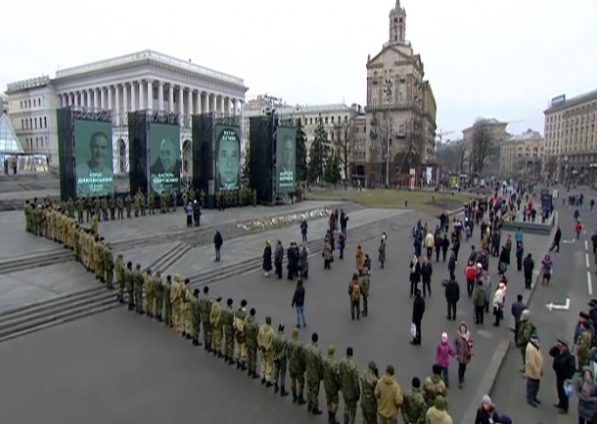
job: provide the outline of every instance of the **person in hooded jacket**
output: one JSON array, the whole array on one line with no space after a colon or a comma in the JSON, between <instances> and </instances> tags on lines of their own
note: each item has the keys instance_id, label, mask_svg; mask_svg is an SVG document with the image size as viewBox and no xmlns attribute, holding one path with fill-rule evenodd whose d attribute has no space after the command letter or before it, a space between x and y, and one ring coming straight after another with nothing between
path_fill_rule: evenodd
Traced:
<instances>
[{"instance_id":1,"label":"person in hooded jacket","mask_svg":"<svg viewBox=\"0 0 597 424\"><path fill-rule=\"evenodd\" d=\"M436 362L441 368L441 376L446 386L449 387L449 373L450 357L455 357L455 352L449 342L448 334L444 331L441 335L440 341L437 345L435 355Z\"/></svg>"},{"instance_id":2,"label":"person in hooded jacket","mask_svg":"<svg viewBox=\"0 0 597 424\"><path fill-rule=\"evenodd\" d=\"M495 319L494 326L499 326L500 322L503 318L503 311L505 299L506 289L506 285L502 282L498 284L498 287L493 297L493 312Z\"/></svg>"},{"instance_id":3,"label":"person in hooded jacket","mask_svg":"<svg viewBox=\"0 0 597 424\"><path fill-rule=\"evenodd\" d=\"M456 318L457 304L459 300L460 296L460 289L458 284L456 280L452 277L445 285L445 297L447 304L447 320L455 320Z\"/></svg>"},{"instance_id":4,"label":"person in hooded jacket","mask_svg":"<svg viewBox=\"0 0 597 424\"><path fill-rule=\"evenodd\" d=\"M388 365L385 374L379 380L375 388L374 394L377 399L379 424L392 424L397 422L397 418L403 403L403 395L400 387L394 376L394 368L392 365Z\"/></svg>"},{"instance_id":5,"label":"person in hooded jacket","mask_svg":"<svg viewBox=\"0 0 597 424\"><path fill-rule=\"evenodd\" d=\"M491 399L488 395L484 395L480 406L477 411L477 412L474 424L495 424L500 423L500 419L499 415L496 410Z\"/></svg>"},{"instance_id":6,"label":"person in hooded jacket","mask_svg":"<svg viewBox=\"0 0 597 424\"><path fill-rule=\"evenodd\" d=\"M578 420L579 424L592 424L597 422L597 387L591 367L587 366L583 368L582 373L577 379L575 383L575 392L578 398Z\"/></svg>"},{"instance_id":7,"label":"person in hooded jacket","mask_svg":"<svg viewBox=\"0 0 597 424\"><path fill-rule=\"evenodd\" d=\"M435 400L434 405L427 410L426 415L426 424L453 424L453 420L447 411L447 404L445 398L442 396L437 396Z\"/></svg>"},{"instance_id":8,"label":"person in hooded jacket","mask_svg":"<svg viewBox=\"0 0 597 424\"><path fill-rule=\"evenodd\" d=\"M272 251L271 244L270 240L267 240L264 248L263 255L263 259L262 266L264 273L264 277L268 277L272 269Z\"/></svg>"},{"instance_id":9,"label":"person in hooded jacket","mask_svg":"<svg viewBox=\"0 0 597 424\"><path fill-rule=\"evenodd\" d=\"M274 260L275 272L278 279L282 279L283 271L282 265L283 263L284 253L284 249L280 240L278 240L276 244L274 255Z\"/></svg>"},{"instance_id":10,"label":"person in hooded jacket","mask_svg":"<svg viewBox=\"0 0 597 424\"><path fill-rule=\"evenodd\" d=\"M446 386L444 382L441 377L441 366L435 363L432 368L432 375L426 378L423 387L423 395L427 404L428 409L433 406L436 398L443 395L444 399L447 394Z\"/></svg>"}]
</instances>

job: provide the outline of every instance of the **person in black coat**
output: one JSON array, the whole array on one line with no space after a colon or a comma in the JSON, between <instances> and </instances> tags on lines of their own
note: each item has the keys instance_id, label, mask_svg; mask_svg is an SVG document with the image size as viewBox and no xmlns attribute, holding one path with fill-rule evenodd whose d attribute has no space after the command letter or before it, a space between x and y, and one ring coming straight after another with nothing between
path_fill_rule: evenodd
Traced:
<instances>
[{"instance_id":1,"label":"person in black coat","mask_svg":"<svg viewBox=\"0 0 597 424\"><path fill-rule=\"evenodd\" d=\"M278 279L282 279L283 269L282 267L284 255L284 249L280 240L278 240L276 244L276 246L274 254L274 258L275 272Z\"/></svg>"},{"instance_id":2,"label":"person in black coat","mask_svg":"<svg viewBox=\"0 0 597 424\"><path fill-rule=\"evenodd\" d=\"M418 287L418 283L420 282L421 278L421 266L417 255L415 254L412 259L409 266L410 272L409 278L410 282L410 297L413 297Z\"/></svg>"},{"instance_id":3,"label":"person in black coat","mask_svg":"<svg viewBox=\"0 0 597 424\"><path fill-rule=\"evenodd\" d=\"M421 267L421 276L423 288L423 297L427 296L427 292L431 297L431 287L430 289L431 278L433 273L433 269L431 261L424 257Z\"/></svg>"},{"instance_id":4,"label":"person in black coat","mask_svg":"<svg viewBox=\"0 0 597 424\"><path fill-rule=\"evenodd\" d=\"M289 247L287 250L287 257L288 261L287 268L287 276L288 280L293 280L298 274L299 251L296 242L291 242Z\"/></svg>"},{"instance_id":5,"label":"person in black coat","mask_svg":"<svg viewBox=\"0 0 597 424\"><path fill-rule=\"evenodd\" d=\"M557 344L549 350L549 355L554 358L552 367L556 375L556 386L559 402L553 406L559 409L559 414L567 414L569 409L569 399L564 390L564 383L572 379L576 371L575 359L569 349L567 342L561 338L557 338Z\"/></svg>"},{"instance_id":6,"label":"person in black coat","mask_svg":"<svg viewBox=\"0 0 597 424\"><path fill-rule=\"evenodd\" d=\"M264 272L264 276L268 277L270 272L272 269L272 253L271 242L267 239L263 254L263 262L262 267Z\"/></svg>"},{"instance_id":7,"label":"person in black coat","mask_svg":"<svg viewBox=\"0 0 597 424\"><path fill-rule=\"evenodd\" d=\"M444 236L441 242L442 256L444 264L445 263L448 250L450 245L450 241L447 234L444 234Z\"/></svg>"},{"instance_id":8,"label":"person in black coat","mask_svg":"<svg viewBox=\"0 0 597 424\"><path fill-rule=\"evenodd\" d=\"M456 264L457 260L455 251L452 249L448 264L448 267L450 278L453 279L455 278L455 272Z\"/></svg>"},{"instance_id":9,"label":"person in black coat","mask_svg":"<svg viewBox=\"0 0 597 424\"><path fill-rule=\"evenodd\" d=\"M445 285L445 296L447 304L447 320L456 320L457 304L460 298L460 290L459 286L457 282L454 278L450 278Z\"/></svg>"},{"instance_id":10,"label":"person in black coat","mask_svg":"<svg viewBox=\"0 0 597 424\"><path fill-rule=\"evenodd\" d=\"M216 231L213 241L216 255L215 261L218 262L220 261L220 251L223 244L223 239L221 233L218 231Z\"/></svg>"},{"instance_id":11,"label":"person in black coat","mask_svg":"<svg viewBox=\"0 0 597 424\"><path fill-rule=\"evenodd\" d=\"M418 288L415 291L415 298L413 303L412 322L415 326L416 331L413 339L411 342L412 345L421 345L421 325L423 317L425 310L425 300L421 296L421 292Z\"/></svg>"},{"instance_id":12,"label":"person in black coat","mask_svg":"<svg viewBox=\"0 0 597 424\"><path fill-rule=\"evenodd\" d=\"M532 259L532 255L533 254L529 253L524 260L522 266L523 264L523 270L525 285L525 289L531 289L532 283L532 279L535 263L534 265L534 260Z\"/></svg>"},{"instance_id":13,"label":"person in black coat","mask_svg":"<svg viewBox=\"0 0 597 424\"><path fill-rule=\"evenodd\" d=\"M524 256L524 248L522 243L517 243L515 256L516 254L517 267L517 271L520 272L522 271L523 260Z\"/></svg>"},{"instance_id":14,"label":"person in black coat","mask_svg":"<svg viewBox=\"0 0 597 424\"><path fill-rule=\"evenodd\" d=\"M506 274L508 265L510 260L509 257L510 257L510 253L509 252L505 246L503 246L501 252L499 256L498 265L498 273L500 277Z\"/></svg>"},{"instance_id":15,"label":"person in black coat","mask_svg":"<svg viewBox=\"0 0 597 424\"><path fill-rule=\"evenodd\" d=\"M297 321L296 328L306 327L306 324L304 312L305 294L306 294L302 279L299 279L292 297L291 307L295 308L296 312L296 319Z\"/></svg>"}]
</instances>

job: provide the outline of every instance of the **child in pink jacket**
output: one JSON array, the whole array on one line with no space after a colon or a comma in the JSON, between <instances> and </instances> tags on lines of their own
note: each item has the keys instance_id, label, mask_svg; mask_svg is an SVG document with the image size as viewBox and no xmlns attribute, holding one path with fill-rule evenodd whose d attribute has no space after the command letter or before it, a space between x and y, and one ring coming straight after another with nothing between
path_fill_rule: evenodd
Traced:
<instances>
[{"instance_id":1,"label":"child in pink jacket","mask_svg":"<svg viewBox=\"0 0 597 424\"><path fill-rule=\"evenodd\" d=\"M450 343L449 342L447 332L442 332L441 339L436 348L436 364L441 367L441 376L446 386L449 387L449 370L450 358L456 355Z\"/></svg>"}]
</instances>

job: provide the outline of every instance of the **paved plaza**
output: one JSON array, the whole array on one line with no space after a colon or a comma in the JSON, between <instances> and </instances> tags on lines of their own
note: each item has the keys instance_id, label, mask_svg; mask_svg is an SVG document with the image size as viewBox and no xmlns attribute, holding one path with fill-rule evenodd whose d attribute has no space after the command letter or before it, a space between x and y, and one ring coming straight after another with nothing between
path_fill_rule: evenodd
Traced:
<instances>
[{"instance_id":1,"label":"paved plaza","mask_svg":"<svg viewBox=\"0 0 597 424\"><path fill-rule=\"evenodd\" d=\"M312 417L286 399L276 397L251 380L186 342L155 322L117 309L29 335L0 344L0 356L8 366L0 368L0 379L5 383L0 388L0 421L18 424L35 422L56 423L72 422L105 423L184 421L199 419L203 422L289 423L322 422L326 419ZM300 332L305 342L313 331L320 333L320 347L324 352L331 343L337 347L340 360L347 345L354 346L357 363L363 368L372 358L382 371L389 362L395 365L398 380L404 390L408 390L412 376L423 378L429 374L434 361L434 348L444 330L453 340L460 319L469 322L475 343L475 356L468 372L466 386L460 391L453 384L448 397L450 410L455 422L459 422L478 392L478 387L500 342L510 334L506 326L496 329L487 322L483 328L472 325L472 307L459 274L462 295L456 322L447 321L441 280L447 276L447 264L434 264L433 297L427 298L422 347L409 345L412 302L409 296L408 267L412 251L412 240L407 236L418 215L406 211L370 209L350 212L348 245L344 262L336 258L331 271L324 271L320 255L311 256L310 278L306 284L306 315L308 327ZM261 272L248 269L244 274L211 284L211 294L234 298L236 306L245 297L256 310L260 323L266 315L272 315L275 324L283 320L289 334L294 323L294 312L290 306L294 282L263 277ZM388 236L386 269L380 270L376 262L379 237L363 242L363 250L370 253L374 262L371 287L370 316L354 322L350 320L347 285L355 267L354 254L356 247L351 241L351 230L360 228L370 228L379 235L386 229ZM218 265L213 260L211 247L197 247L173 265L167 272L192 273L200 262L222 270L245 257L259 256L266 239L299 240L299 228L287 228L225 241L223 260ZM528 251L538 254L544 250L545 237L527 235L525 241ZM309 236L319 244L325 225L325 220L310 222ZM142 264L167 247L157 245L155 253L138 254ZM462 243L461 252L466 257L472 243ZM495 278L497 264L493 258L489 266ZM522 286L522 278L511 278L511 284ZM456 382L456 366L451 369L452 382Z\"/></svg>"}]
</instances>

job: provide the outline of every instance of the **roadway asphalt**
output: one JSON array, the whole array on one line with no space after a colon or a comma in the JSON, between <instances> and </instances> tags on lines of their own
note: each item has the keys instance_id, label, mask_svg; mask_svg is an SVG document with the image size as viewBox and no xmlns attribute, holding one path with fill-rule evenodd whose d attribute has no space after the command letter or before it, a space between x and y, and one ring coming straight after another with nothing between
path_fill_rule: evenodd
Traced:
<instances>
[{"instance_id":1,"label":"roadway asphalt","mask_svg":"<svg viewBox=\"0 0 597 424\"><path fill-rule=\"evenodd\" d=\"M21 423L41 422L54 423L85 421L90 424L110 422L114 423L180 421L195 417L205 422L231 422L240 419L247 423L321 422L292 406L289 401L275 398L256 383L189 345L157 324L119 309L1 344L0 357L6 366L0 368L0 406L0 422ZM408 267L412 252L412 242L408 237L411 228L388 232L387 265L382 271L375 262L379 239L365 243L362 248L374 258L369 317L354 322L350 320L347 287L354 268L355 245L348 245L345 261L335 260L332 271L324 271L320 256L311 258L306 304L307 329L301 331L305 342L313 330L319 333L322 352L332 343L338 348L340 359L347 345L354 346L356 359L362 368L373 358L382 371L388 363L394 364L399 384L406 390L415 374L422 379L430 373L434 360L434 350L443 330L453 339L460 320L472 321L472 309L461 280L462 295L456 322L447 321L443 292L439 283L448 273L444 263L436 264L432 286L434 296L427 299L427 310L423 322L423 344L419 348L409 345L412 302L409 298ZM290 306L294 284L286 280L265 279L260 272L249 272L244 275L213 284L211 294L234 298L237 305L243 297L255 308L260 322L267 315L273 315L275 325L284 321L290 334L295 315ZM470 403L500 341L510 335L505 325L495 330L488 322L482 329L470 325L475 344L475 357L469 369L464 389L452 388L449 395L450 410L455 422L459 422ZM528 236L526 243L530 251L543 251L543 237ZM452 382L456 382L456 367L454 363L450 370ZM464 243L461 250L465 256L470 249L470 243ZM495 275L496 261L491 260L490 269Z\"/></svg>"},{"instance_id":2,"label":"roadway asphalt","mask_svg":"<svg viewBox=\"0 0 597 424\"><path fill-rule=\"evenodd\" d=\"M555 378L552 368L552 360L547 351L554 345L557 337L563 337L573 344L573 335L579 312L588 310L587 304L590 298L597 297L596 289L593 284L595 280L595 267L591 258L592 250L590 238L597 228L595 221L595 212L591 213L588 208L589 199L593 194L586 192L586 204L581 210L581 218L585 226L585 232L579 240L575 240L573 213L575 208L561 205L561 200L557 201L556 209L558 210L563 243L560 253L551 253L555 268L550 286L538 286L533 295L530 306L532 320L538 328L544 361L544 373L539 394L542 405L535 409L526 404L525 381L519 371L521 360L519 350L512 347L508 353L494 387L492 397L499 411L512 416L514 422L560 424L576 422L576 413L577 399L573 397L570 402L571 407L569 416L558 416L552 405L557 401ZM553 303L557 306L566 304L566 299L570 299L570 309L554 309L550 312L546 305Z\"/></svg>"}]
</instances>

